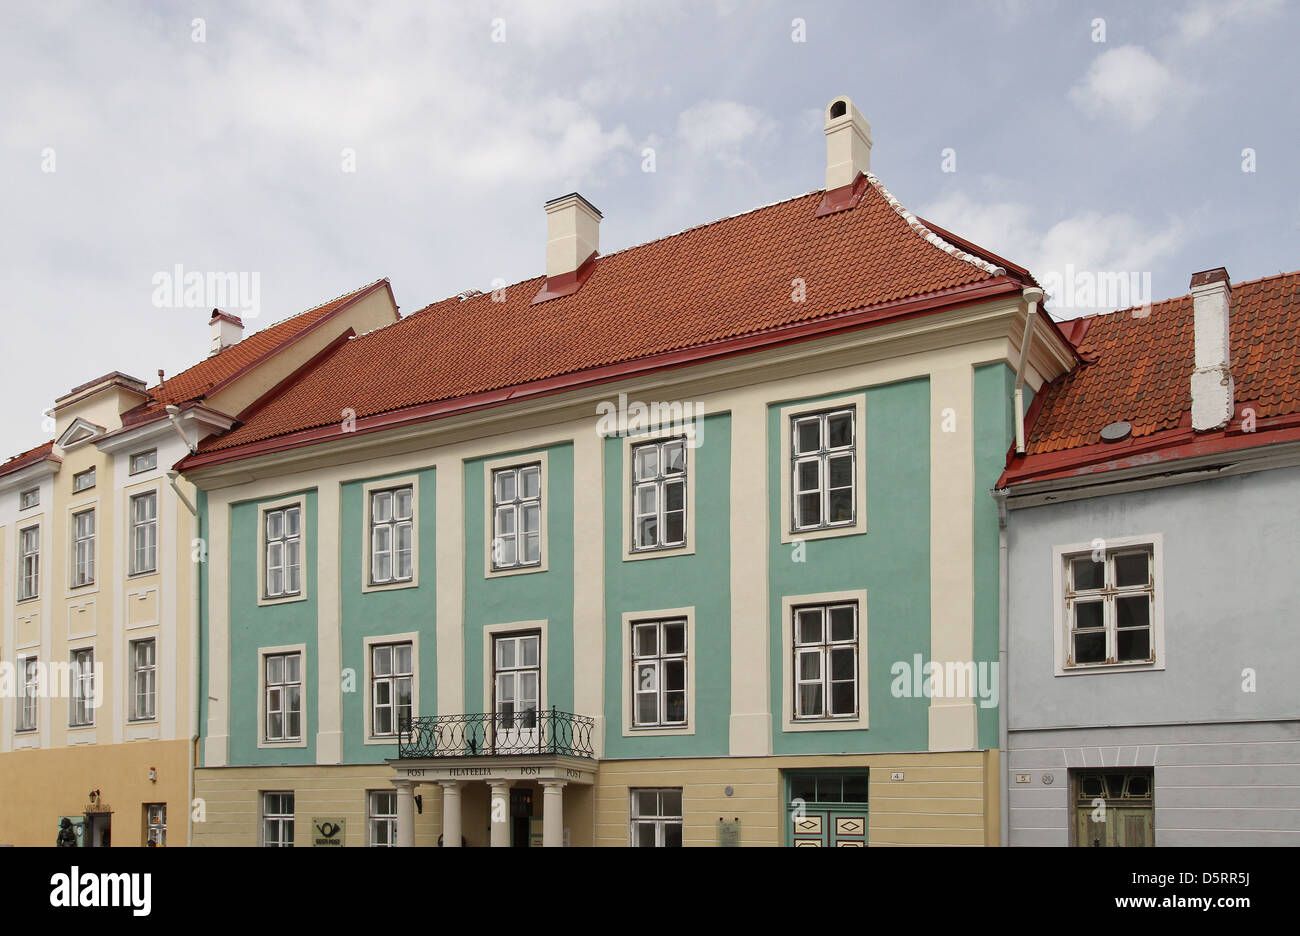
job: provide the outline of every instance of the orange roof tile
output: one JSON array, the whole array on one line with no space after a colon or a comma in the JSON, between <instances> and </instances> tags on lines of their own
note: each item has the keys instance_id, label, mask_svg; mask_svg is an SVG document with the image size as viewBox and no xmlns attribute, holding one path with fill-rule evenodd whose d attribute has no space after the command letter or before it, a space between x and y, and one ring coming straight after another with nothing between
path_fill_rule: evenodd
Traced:
<instances>
[{"instance_id":1,"label":"orange roof tile","mask_svg":"<svg viewBox=\"0 0 1300 936\"><path fill-rule=\"evenodd\" d=\"M52 455L54 442L50 440L39 445L25 452L15 456L0 464L0 477L20 470L43 460L48 457L52 457L61 462L57 457Z\"/></svg>"},{"instance_id":2,"label":"orange roof tile","mask_svg":"<svg viewBox=\"0 0 1300 936\"><path fill-rule=\"evenodd\" d=\"M600 257L589 278L576 293L531 305L545 278L533 278L506 288L501 302L490 293L440 300L394 324L352 339L230 433L205 441L201 452L230 448L338 423L342 409L353 409L359 418L522 385L796 325L825 317L1004 278L1004 271L983 256L974 256L945 242L908 213L871 177L860 202L853 208L816 218L822 192L814 192ZM804 301L793 301L798 282L803 282Z\"/></svg>"},{"instance_id":3,"label":"orange roof tile","mask_svg":"<svg viewBox=\"0 0 1300 936\"><path fill-rule=\"evenodd\" d=\"M1151 304L1149 316L1140 307L1089 317L1069 331L1083 334L1077 348L1087 361L1042 391L1042 402L1026 443L1026 456L1045 455L1097 444L1102 427L1120 420L1132 423L1131 437L1137 440L1180 426L1191 407L1190 378L1194 365L1192 297L1187 295ZM1231 286L1230 331L1231 370L1237 403L1251 405L1257 420L1300 413L1300 271L1236 284Z\"/></svg>"}]
</instances>

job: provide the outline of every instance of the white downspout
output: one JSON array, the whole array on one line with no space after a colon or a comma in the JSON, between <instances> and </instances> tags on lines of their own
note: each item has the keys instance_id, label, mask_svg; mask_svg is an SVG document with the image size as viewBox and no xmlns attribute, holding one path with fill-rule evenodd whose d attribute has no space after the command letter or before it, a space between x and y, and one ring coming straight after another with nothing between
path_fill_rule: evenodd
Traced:
<instances>
[{"instance_id":1,"label":"white downspout","mask_svg":"<svg viewBox=\"0 0 1300 936\"><path fill-rule=\"evenodd\" d=\"M189 665L190 707L190 736L187 760L188 768L188 800L185 806L187 821L187 847L193 846L193 805L195 797L195 769L196 749L199 733L199 648L200 578L197 564L191 561L190 588L190 656ZM166 473L170 484L177 497L191 514L191 544L199 535L197 509L176 483L180 473L171 469Z\"/></svg>"},{"instance_id":2,"label":"white downspout","mask_svg":"<svg viewBox=\"0 0 1300 936\"><path fill-rule=\"evenodd\" d=\"M1039 305L1044 300L1044 292L1036 287L1029 287L1023 290L1023 295L1028 305L1024 332L1020 346L1020 359L1017 367L1014 390L1014 409L1016 452L1022 456L1025 452L1023 385L1027 362Z\"/></svg>"}]
</instances>

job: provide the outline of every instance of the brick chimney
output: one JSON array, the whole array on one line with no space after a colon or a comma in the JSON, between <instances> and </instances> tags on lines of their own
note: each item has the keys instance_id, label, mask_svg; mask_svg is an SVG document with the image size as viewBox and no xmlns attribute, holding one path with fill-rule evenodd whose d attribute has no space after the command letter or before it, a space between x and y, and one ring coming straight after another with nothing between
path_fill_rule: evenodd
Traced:
<instances>
[{"instance_id":1,"label":"brick chimney","mask_svg":"<svg viewBox=\"0 0 1300 936\"><path fill-rule=\"evenodd\" d=\"M242 320L238 317L213 308L210 323L211 338L209 356L213 355L242 340L243 326Z\"/></svg>"},{"instance_id":2,"label":"brick chimney","mask_svg":"<svg viewBox=\"0 0 1300 936\"><path fill-rule=\"evenodd\" d=\"M870 172L870 153L872 145L869 125L848 96L841 95L833 99L827 106L824 130L826 138L827 156L825 187L827 192L852 184L860 173Z\"/></svg>"},{"instance_id":3,"label":"brick chimney","mask_svg":"<svg viewBox=\"0 0 1300 936\"><path fill-rule=\"evenodd\" d=\"M1196 273L1191 277L1190 286L1193 302L1195 362L1191 377L1192 427L1199 432L1220 429L1228 424L1234 414L1234 385L1230 370L1229 322L1231 298L1230 282L1226 269L1221 267Z\"/></svg>"},{"instance_id":4,"label":"brick chimney","mask_svg":"<svg viewBox=\"0 0 1300 936\"><path fill-rule=\"evenodd\" d=\"M579 289L594 267L594 259L598 251L599 226L602 216L599 210L577 192L547 201L544 206L547 214L546 282L533 301L534 304L574 293Z\"/></svg>"}]
</instances>

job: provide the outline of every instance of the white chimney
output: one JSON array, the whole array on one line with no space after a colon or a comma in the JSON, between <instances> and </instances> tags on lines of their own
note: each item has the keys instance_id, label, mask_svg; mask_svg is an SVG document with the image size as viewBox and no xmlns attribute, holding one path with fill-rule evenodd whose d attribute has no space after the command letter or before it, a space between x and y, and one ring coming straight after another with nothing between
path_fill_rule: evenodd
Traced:
<instances>
[{"instance_id":1,"label":"white chimney","mask_svg":"<svg viewBox=\"0 0 1300 936\"><path fill-rule=\"evenodd\" d=\"M242 340L243 324L239 317L223 312L218 309L213 309L210 325L211 338L210 347L210 356Z\"/></svg>"},{"instance_id":2,"label":"white chimney","mask_svg":"<svg viewBox=\"0 0 1300 936\"><path fill-rule=\"evenodd\" d=\"M548 279L574 273L598 250L598 233L602 213L576 192L544 203L547 217L546 272Z\"/></svg>"},{"instance_id":3,"label":"white chimney","mask_svg":"<svg viewBox=\"0 0 1300 936\"><path fill-rule=\"evenodd\" d=\"M1234 385L1230 370L1229 322L1231 294L1228 272L1222 267L1193 274L1190 284L1193 303L1195 362L1191 377L1192 427L1196 432L1224 428L1234 415Z\"/></svg>"},{"instance_id":4,"label":"white chimney","mask_svg":"<svg viewBox=\"0 0 1300 936\"><path fill-rule=\"evenodd\" d=\"M833 99L827 106L824 131L826 136L827 152L826 181L825 188L828 192L852 184L860 173L870 172L870 152L872 145L869 125L848 96L840 96Z\"/></svg>"}]
</instances>

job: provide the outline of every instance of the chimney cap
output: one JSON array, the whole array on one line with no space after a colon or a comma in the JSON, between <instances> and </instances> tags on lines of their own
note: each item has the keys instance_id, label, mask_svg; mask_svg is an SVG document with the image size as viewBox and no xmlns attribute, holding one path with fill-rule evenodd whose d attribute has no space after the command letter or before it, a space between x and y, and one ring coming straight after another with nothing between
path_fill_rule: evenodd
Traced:
<instances>
[{"instance_id":1,"label":"chimney cap","mask_svg":"<svg viewBox=\"0 0 1300 936\"><path fill-rule=\"evenodd\" d=\"M1193 289L1200 286L1205 286L1217 282L1222 282L1226 284L1230 284L1229 276L1225 267L1218 267L1199 272L1193 274L1190 281L1189 288Z\"/></svg>"},{"instance_id":2,"label":"chimney cap","mask_svg":"<svg viewBox=\"0 0 1300 936\"><path fill-rule=\"evenodd\" d=\"M209 325L219 320L225 320L241 328L243 327L243 322L239 317L223 311L219 309L214 308L209 323Z\"/></svg>"},{"instance_id":3,"label":"chimney cap","mask_svg":"<svg viewBox=\"0 0 1300 936\"><path fill-rule=\"evenodd\" d=\"M578 192L574 191L565 195L554 198L549 200L544 203L544 208L550 210L553 206L557 206L572 199L578 200L594 213L599 218L603 218L603 214L588 200Z\"/></svg>"}]
</instances>

